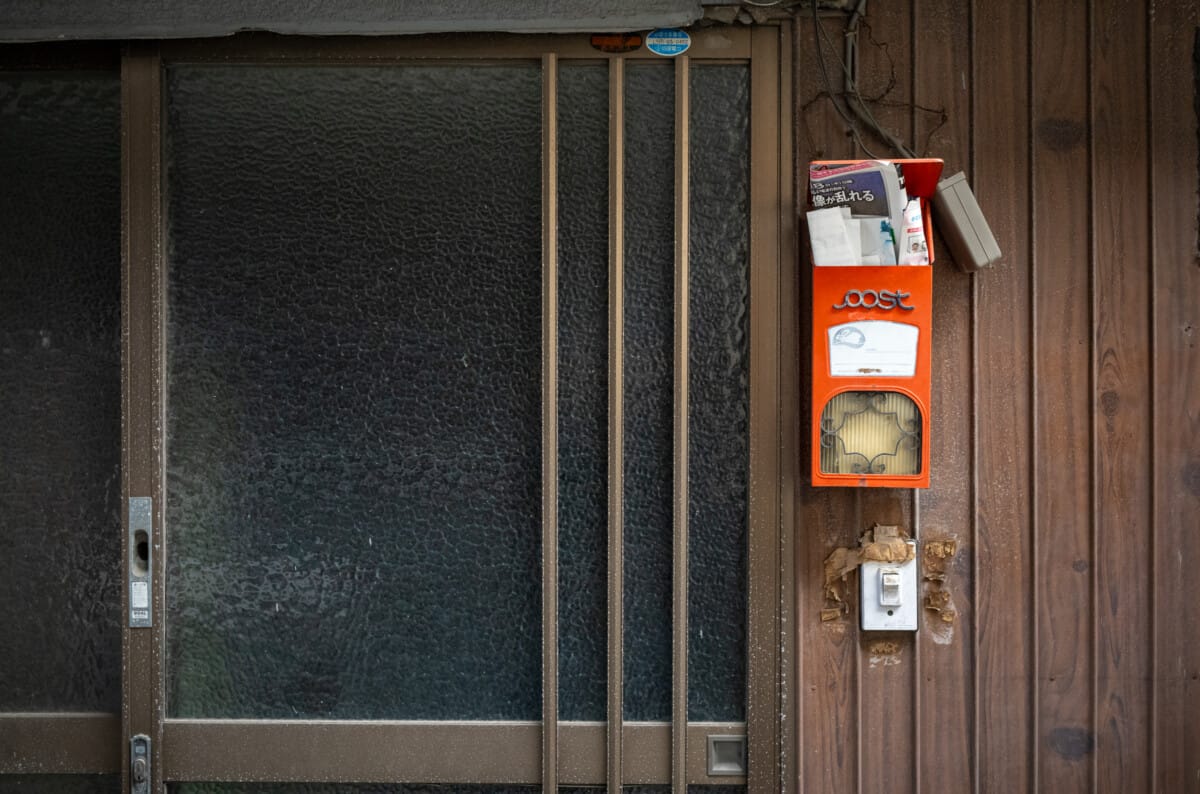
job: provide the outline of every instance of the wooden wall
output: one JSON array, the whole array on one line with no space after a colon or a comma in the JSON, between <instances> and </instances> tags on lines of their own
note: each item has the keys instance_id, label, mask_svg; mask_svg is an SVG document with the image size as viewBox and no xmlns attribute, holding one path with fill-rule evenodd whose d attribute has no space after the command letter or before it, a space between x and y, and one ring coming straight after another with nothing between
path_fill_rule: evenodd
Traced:
<instances>
[{"instance_id":1,"label":"wooden wall","mask_svg":"<svg viewBox=\"0 0 1200 794\"><path fill-rule=\"evenodd\" d=\"M1193 49L1200 13L1196 0L1127 3L1116 0L872 0L861 39L862 92L881 123L953 171L965 170L1005 254L1001 265L974 276L962 274L944 251L936 264L932 487L925 492L798 488L796 499L796 653L792 774L800 791L1200 792L1200 295L1200 259L1197 254L1198 170ZM959 549L946 568L953 622L926 610L917 635L866 636L856 629L857 612L823 623L822 560L875 523L900 523L927 541L954 538ZM857 156L843 124L823 97L811 19L802 13L795 22L798 161ZM841 20L824 23L840 56ZM838 80L841 68L825 48L830 80ZM801 439L800 471L807 472L808 443ZM809 349L808 332L801 321L801 351ZM801 269L801 303L807 293L807 270Z\"/></svg>"}]
</instances>

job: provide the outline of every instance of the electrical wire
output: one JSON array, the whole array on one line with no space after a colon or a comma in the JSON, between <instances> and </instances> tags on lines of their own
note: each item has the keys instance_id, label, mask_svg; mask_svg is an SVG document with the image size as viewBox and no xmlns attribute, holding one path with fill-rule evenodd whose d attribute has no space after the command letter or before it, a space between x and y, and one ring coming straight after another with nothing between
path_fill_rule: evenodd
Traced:
<instances>
[{"instance_id":1,"label":"electrical wire","mask_svg":"<svg viewBox=\"0 0 1200 794\"><path fill-rule=\"evenodd\" d=\"M847 107L873 132L891 148L909 159L917 157L913 151L879 124L861 95L854 76L849 66L837 53L837 48L823 28L822 33L842 68L847 93L854 101L846 101ZM860 2L854 13L846 35L857 35L858 11L864 3Z\"/></svg>"},{"instance_id":2,"label":"electrical wire","mask_svg":"<svg viewBox=\"0 0 1200 794\"><path fill-rule=\"evenodd\" d=\"M859 146L871 159L877 159L863 143L856 125L842 109L835 97L824 62L823 38L833 53L842 70L845 90L841 93L846 106L855 117L890 148L907 158L916 158L915 154L910 148L880 125L861 96L855 77L846 61L838 54L836 45L819 23L817 4L814 0L813 6L814 40L816 45L821 73L826 89L835 108L846 123ZM856 36L866 0L859 0L849 19L846 36Z\"/></svg>"},{"instance_id":3,"label":"electrical wire","mask_svg":"<svg viewBox=\"0 0 1200 794\"><path fill-rule=\"evenodd\" d=\"M813 34L818 63L826 92L839 116L843 119L851 135L858 146L870 159L877 159L863 141L855 123L839 103L837 95L834 91L825 64L821 36L823 32L818 15L818 3L814 0L812 7ZM840 56L837 56L845 71L845 64L841 61Z\"/></svg>"}]
</instances>

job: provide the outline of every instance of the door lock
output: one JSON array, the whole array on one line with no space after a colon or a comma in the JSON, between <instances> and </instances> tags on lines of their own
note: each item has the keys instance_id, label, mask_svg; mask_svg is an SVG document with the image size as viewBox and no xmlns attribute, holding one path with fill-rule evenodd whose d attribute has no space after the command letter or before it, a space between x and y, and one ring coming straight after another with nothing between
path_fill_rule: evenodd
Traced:
<instances>
[{"instance_id":1,"label":"door lock","mask_svg":"<svg viewBox=\"0 0 1200 794\"><path fill-rule=\"evenodd\" d=\"M143 734L132 736L130 748L130 794L149 794L151 787L151 773L150 738Z\"/></svg>"}]
</instances>

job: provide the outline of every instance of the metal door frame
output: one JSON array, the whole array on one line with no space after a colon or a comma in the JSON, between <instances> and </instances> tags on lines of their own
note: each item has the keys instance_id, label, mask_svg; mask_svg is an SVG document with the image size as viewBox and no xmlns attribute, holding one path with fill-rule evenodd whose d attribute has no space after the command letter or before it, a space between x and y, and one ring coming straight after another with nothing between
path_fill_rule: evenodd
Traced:
<instances>
[{"instance_id":1,"label":"metal door frame","mask_svg":"<svg viewBox=\"0 0 1200 794\"><path fill-rule=\"evenodd\" d=\"M670 784L679 793L689 784L733 784L744 778L709 777L706 760L707 734L747 734L750 791L779 791L789 782L792 497L795 469L796 396L795 258L790 33L787 25L697 28L687 55L676 57L674 572L671 722L626 722L622 716L622 631L609 631L607 722L561 722L557 716L557 65L567 60L608 64L610 93L609 629L622 627L623 131L624 64L659 58L643 50L618 55L599 53L581 36L462 35L328 40L249 34L229 38L128 44L122 58L122 496L153 498L152 628L123 628L122 715L0 715L0 745L16 747L0 771L121 772L128 787L129 736L149 735L152 748L153 791L164 791L166 781L423 782L563 785ZM435 60L465 63L518 59L541 64L543 81L543 720L521 722L181 719L165 717L166 190L163 171L164 69L178 63L391 65ZM750 103L750 498L747 601L747 723L687 723L688 69L705 63L749 63ZM57 762L46 764L47 739L56 747ZM127 531L122 532L122 561L129 559Z\"/></svg>"}]
</instances>

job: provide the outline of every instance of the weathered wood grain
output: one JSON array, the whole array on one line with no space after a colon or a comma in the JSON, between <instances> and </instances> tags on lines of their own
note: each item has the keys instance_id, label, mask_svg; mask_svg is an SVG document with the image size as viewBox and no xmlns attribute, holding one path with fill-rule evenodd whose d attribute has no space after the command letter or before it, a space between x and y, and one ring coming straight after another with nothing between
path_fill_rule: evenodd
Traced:
<instances>
[{"instance_id":1,"label":"weathered wood grain","mask_svg":"<svg viewBox=\"0 0 1200 794\"><path fill-rule=\"evenodd\" d=\"M1200 383L1200 259L1197 255L1197 120L1194 52L1200 16L1196 2L1154 3L1150 13L1148 90L1152 98L1150 211L1152 215L1152 324L1153 449L1147 465L1153 489L1151 546L1138 552L1152 561L1151 643L1154 655L1151 741L1155 792L1200 790L1200 620L1193 595L1196 571L1200 570Z\"/></svg>"},{"instance_id":2,"label":"weathered wood grain","mask_svg":"<svg viewBox=\"0 0 1200 794\"><path fill-rule=\"evenodd\" d=\"M913 0L886 8L872 5L870 24L911 86L892 97L949 109L946 127L918 109L877 108L881 123L955 170L966 170L1005 255L999 266L971 277L955 272L943 247L935 274L932 483L914 514L910 494L798 489L797 544L802 685L801 780L810 790L1185 791L1200 785L1200 621L1191 602L1191 573L1200 566L1200 257L1197 252L1197 115L1193 56L1200 15L1195 0L1127 6L1108 0L1085 3ZM955 537L960 551L949 569L956 616L951 636L924 616L916 641L858 633L856 603L845 624L821 625L820 560L878 520L918 526L923 538ZM799 163L848 151L842 121L827 108L798 129ZM797 100L801 105L821 88L803 19L797 28ZM863 49L862 86L877 92L889 79L891 65ZM897 640L894 660L879 652L876 639ZM801 317L802 355L810 348L808 325Z\"/></svg>"},{"instance_id":3,"label":"weathered wood grain","mask_svg":"<svg viewBox=\"0 0 1200 794\"><path fill-rule=\"evenodd\" d=\"M1034 334L1035 422L1034 426L1035 572L1038 669L1036 739L1039 746L1037 790L1085 791L1094 789L1091 758L1095 750L1093 687L1095 638L1093 630L1094 522L1092 358L1093 287L1089 176L1090 153L1089 108L1089 9L1082 3L1034 2L1033 7L1033 155L1034 204L1029 217L1034 229Z\"/></svg>"},{"instance_id":4,"label":"weathered wood grain","mask_svg":"<svg viewBox=\"0 0 1200 794\"><path fill-rule=\"evenodd\" d=\"M1149 298L1149 167L1146 16L1115 0L1094 0L1092 10L1091 115L1092 141L1091 178L1094 299L1093 404L1095 456L1092 475L1095 498L1093 562L1095 665L1093 778L1096 792L1150 791L1151 615L1150 610L1151 488L1146 463L1152 459Z\"/></svg>"},{"instance_id":5,"label":"weathered wood grain","mask_svg":"<svg viewBox=\"0 0 1200 794\"><path fill-rule=\"evenodd\" d=\"M800 384L800 434L796 518L797 606L796 610L799 663L797 701L797 790L801 792L851 792L859 787L857 675L858 664L856 615L853 611L837 621L821 622L820 613L825 603L823 587L823 560L833 548L855 542L856 532L847 516L853 512L853 494L846 489L812 488L809 483L811 374L810 361L811 338L810 315L811 268L807 250L801 245L799 299L802 315L799 324ZM806 206L807 164L814 159L840 159L856 155L844 123L822 92L812 18L805 12L795 18L795 82L798 117L796 166L798 170L797 204L802 214ZM831 80L837 80L841 69L834 52L825 51L825 68ZM840 43L841 18L822 20L829 37Z\"/></svg>"},{"instance_id":6,"label":"weathered wood grain","mask_svg":"<svg viewBox=\"0 0 1200 794\"><path fill-rule=\"evenodd\" d=\"M948 562L945 583L922 582L923 593L939 589L949 593L950 602L942 613L923 610L917 644L918 790L971 791L975 737L973 559L975 553L973 423L974 401L972 360L974 353L973 278L959 269L940 237L935 243L932 383L931 488L920 495L919 532L922 543L953 538L958 550ZM914 76L914 140L917 153L944 158L946 175L969 170L971 127L970 62L962 57L968 51L970 6L951 0L918 0L914 9L914 28L918 32ZM941 116L921 108L945 109L945 124Z\"/></svg>"},{"instance_id":7,"label":"weathered wood grain","mask_svg":"<svg viewBox=\"0 0 1200 794\"><path fill-rule=\"evenodd\" d=\"M860 792L915 792L917 755L915 656L916 635L911 632L891 632L859 631L857 647L859 655L858 708L860 755ZM877 524L899 526L911 532L913 526L912 491L905 489L853 489L860 504L856 511L860 532ZM852 579L856 605L859 579L856 574Z\"/></svg>"},{"instance_id":8,"label":"weathered wood grain","mask_svg":"<svg viewBox=\"0 0 1200 794\"><path fill-rule=\"evenodd\" d=\"M859 665L859 719L860 791L916 792L918 759L917 692L916 636L912 633L860 632L858 641ZM858 39L860 73L858 91L876 121L891 134L913 148L912 112L914 65L913 0L891 0L871 7L861 24ZM901 526L910 533L915 531L912 508L914 491L906 489L856 489L862 517L855 531L861 533L876 524ZM877 137L864 131L864 138L880 158L902 158L903 153L892 150Z\"/></svg>"},{"instance_id":9,"label":"weathered wood grain","mask_svg":"<svg viewBox=\"0 0 1200 794\"><path fill-rule=\"evenodd\" d=\"M976 547L974 560L976 621L974 687L976 691L976 791L1033 792L1037 755L1033 734L1034 718L1035 626L1033 484L1032 266L1033 262L1031 127L1029 58L1032 50L1030 8L994 0L976 0L972 8L970 41L972 129L971 168L974 189L1005 256L993 269L974 276L976 308L973 326L977 345L973 363L975 382Z\"/></svg>"}]
</instances>

